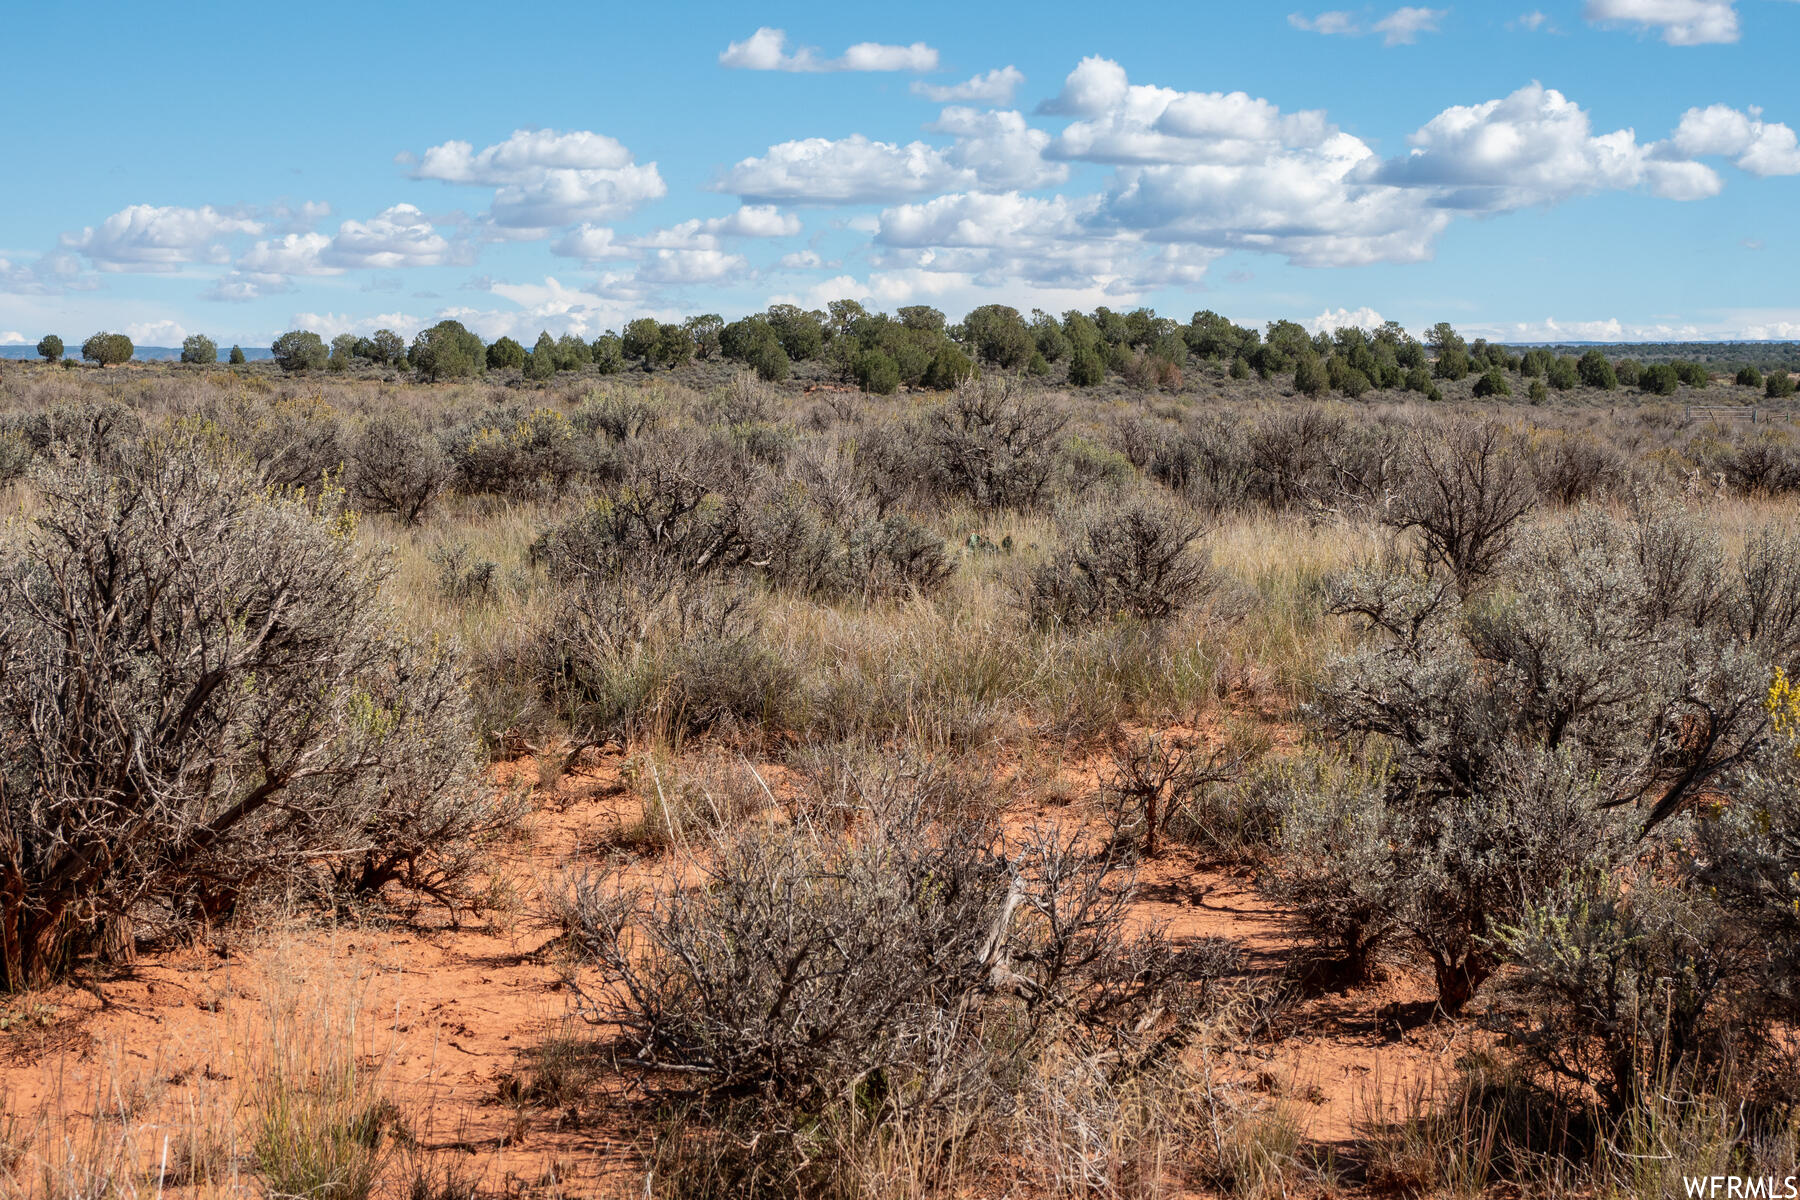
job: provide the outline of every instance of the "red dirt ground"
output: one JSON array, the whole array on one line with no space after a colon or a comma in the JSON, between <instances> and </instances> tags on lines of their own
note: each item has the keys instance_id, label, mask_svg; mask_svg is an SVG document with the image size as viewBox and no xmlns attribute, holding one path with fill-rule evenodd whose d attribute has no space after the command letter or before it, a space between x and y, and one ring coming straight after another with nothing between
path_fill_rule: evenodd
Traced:
<instances>
[{"instance_id":1,"label":"red dirt ground","mask_svg":"<svg viewBox=\"0 0 1800 1200\"><path fill-rule=\"evenodd\" d=\"M617 758L566 777L538 803L526 836L503 852L487 914L459 925L430 909L408 923L385 917L284 922L233 937L230 952L208 945L145 956L133 967L88 989L70 985L15 1000L0 1010L0 1098L18 1130L46 1132L82 1125L129 1127L151 1178L143 1194L156 1195L154 1176L166 1136L177 1148L204 1114L245 1104L243 1047L268 1040L272 1017L286 997L336 1035L354 1014L356 1044L400 1103L420 1147L489 1194L580 1196L643 1195L637 1126L623 1090L601 1119L571 1123L565 1115L505 1103L501 1085L526 1051L571 1022L570 1002L536 900L570 864L642 814L639 802L621 780ZM1281 1011L1277 1037L1256 1047L1255 1087L1288 1100L1313 1142L1342 1146L1382 1100L1442 1074L1462 1047L1447 1027L1424 1027L1394 1039L1377 1016L1383 1005L1426 998L1419 981L1398 977L1378 986L1299 999ZM1282 913L1259 898L1248 875L1203 866L1186 850L1175 846L1143 870L1139 913L1178 940L1222 936L1242 945L1247 972L1278 979L1302 950ZM495 768L498 787L531 781L534 768L526 761ZM1008 822L1028 820L1045 812L1024 800L1007 811Z\"/></svg>"}]
</instances>

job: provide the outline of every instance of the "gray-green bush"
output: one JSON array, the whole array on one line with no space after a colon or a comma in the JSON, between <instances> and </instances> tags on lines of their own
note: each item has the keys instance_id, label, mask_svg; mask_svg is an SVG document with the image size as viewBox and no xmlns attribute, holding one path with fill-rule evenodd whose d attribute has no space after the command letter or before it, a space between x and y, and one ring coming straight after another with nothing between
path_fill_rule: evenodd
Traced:
<instances>
[{"instance_id":1,"label":"gray-green bush","mask_svg":"<svg viewBox=\"0 0 1800 1200\"><path fill-rule=\"evenodd\" d=\"M121 453L113 465L66 461L38 475L42 512L6 546L0 594L0 743L5 761L0 827L0 989L15 989L53 978L108 936L217 917L258 889L318 883L373 891L395 877L448 897L471 865L466 850L495 814L473 777L468 702L450 646L406 638L378 596L384 564L359 548L345 519L262 487L253 474L199 446L155 443Z\"/></svg>"}]
</instances>

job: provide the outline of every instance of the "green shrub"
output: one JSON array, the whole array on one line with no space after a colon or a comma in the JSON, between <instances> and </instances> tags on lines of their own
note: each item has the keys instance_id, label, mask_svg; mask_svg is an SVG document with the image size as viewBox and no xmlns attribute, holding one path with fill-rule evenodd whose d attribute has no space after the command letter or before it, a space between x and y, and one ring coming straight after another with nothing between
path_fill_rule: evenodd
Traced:
<instances>
[{"instance_id":1,"label":"green shrub","mask_svg":"<svg viewBox=\"0 0 1800 1200\"><path fill-rule=\"evenodd\" d=\"M523 346L511 337L502 336L486 349L486 363L490 370L522 369L526 360L526 352Z\"/></svg>"},{"instance_id":2,"label":"green shrub","mask_svg":"<svg viewBox=\"0 0 1800 1200\"><path fill-rule=\"evenodd\" d=\"M1711 372L1704 364L1679 360L1671 364L1680 382L1694 388L1703 389L1709 387L1712 381Z\"/></svg>"},{"instance_id":3,"label":"green shrub","mask_svg":"<svg viewBox=\"0 0 1800 1200\"><path fill-rule=\"evenodd\" d=\"M1676 394L1680 382L1678 374L1672 365L1665 363L1658 363L1645 367L1639 374L1638 385L1642 391L1655 395L1670 396Z\"/></svg>"},{"instance_id":4,"label":"green shrub","mask_svg":"<svg viewBox=\"0 0 1800 1200\"><path fill-rule=\"evenodd\" d=\"M612 333L606 333L595 339L591 347L592 356L597 372L601 374L618 374L624 367L624 357L621 337Z\"/></svg>"},{"instance_id":5,"label":"green shrub","mask_svg":"<svg viewBox=\"0 0 1800 1200\"><path fill-rule=\"evenodd\" d=\"M899 367L891 356L879 349L870 349L859 355L855 362L855 379L864 392L885 395L897 392L901 382Z\"/></svg>"},{"instance_id":6,"label":"green shrub","mask_svg":"<svg viewBox=\"0 0 1800 1200\"><path fill-rule=\"evenodd\" d=\"M938 348L922 378L923 385L934 390L950 390L971 380L978 373L974 362L956 346L946 343ZM1038 373L1047 373L1049 366L1045 363L1043 371Z\"/></svg>"},{"instance_id":7,"label":"green shrub","mask_svg":"<svg viewBox=\"0 0 1800 1200\"><path fill-rule=\"evenodd\" d=\"M181 350L180 362L192 364L212 364L217 362L218 354L216 343L201 334L189 335L184 341Z\"/></svg>"},{"instance_id":8,"label":"green shrub","mask_svg":"<svg viewBox=\"0 0 1800 1200\"><path fill-rule=\"evenodd\" d=\"M1297 392L1310 397L1316 397L1326 391L1327 381L1325 370L1317 359L1309 355L1301 358L1296 367L1293 379L1293 386Z\"/></svg>"},{"instance_id":9,"label":"green shrub","mask_svg":"<svg viewBox=\"0 0 1800 1200\"><path fill-rule=\"evenodd\" d=\"M757 344L749 353L745 361L755 371L758 378L764 382L779 383L787 380L790 369L790 358L777 339L769 338Z\"/></svg>"},{"instance_id":10,"label":"green shrub","mask_svg":"<svg viewBox=\"0 0 1800 1200\"><path fill-rule=\"evenodd\" d=\"M579 371L592 363L592 352L587 342L567 332L555 341L553 357L557 372Z\"/></svg>"},{"instance_id":11,"label":"green shrub","mask_svg":"<svg viewBox=\"0 0 1800 1200\"><path fill-rule=\"evenodd\" d=\"M1618 385L1618 378L1615 370L1602 351L1596 348L1586 351L1577 362L1577 373L1582 383L1587 387L1605 390L1615 390Z\"/></svg>"},{"instance_id":12,"label":"green shrub","mask_svg":"<svg viewBox=\"0 0 1800 1200\"><path fill-rule=\"evenodd\" d=\"M295 373L324 369L328 361L329 352L318 334L307 331L295 330L283 334L275 340L271 347L274 358L284 372Z\"/></svg>"},{"instance_id":13,"label":"green shrub","mask_svg":"<svg viewBox=\"0 0 1800 1200\"><path fill-rule=\"evenodd\" d=\"M1443 380L1456 381L1467 377L1471 370L1471 363L1466 350L1460 347L1452 347L1439 352L1434 360L1433 373L1435 378Z\"/></svg>"},{"instance_id":14,"label":"green shrub","mask_svg":"<svg viewBox=\"0 0 1800 1200\"><path fill-rule=\"evenodd\" d=\"M1096 347L1085 345L1078 345L1071 355L1068 376L1069 384L1076 387L1088 387L1104 382L1106 368L1104 358Z\"/></svg>"},{"instance_id":15,"label":"green shrub","mask_svg":"<svg viewBox=\"0 0 1800 1200\"><path fill-rule=\"evenodd\" d=\"M86 361L93 362L102 368L130 361L135 351L132 341L125 334L103 333L93 335L83 343L82 358Z\"/></svg>"},{"instance_id":16,"label":"green shrub","mask_svg":"<svg viewBox=\"0 0 1800 1200\"><path fill-rule=\"evenodd\" d=\"M415 338L408 353L409 362L422 380L437 381L477 376L486 369L486 351L481 339L454 320L445 320L419 333Z\"/></svg>"},{"instance_id":17,"label":"green shrub","mask_svg":"<svg viewBox=\"0 0 1800 1200\"><path fill-rule=\"evenodd\" d=\"M1490 367L1476 382L1473 387L1473 395L1477 398L1503 397L1512 395L1512 390L1504 372L1499 367Z\"/></svg>"}]
</instances>

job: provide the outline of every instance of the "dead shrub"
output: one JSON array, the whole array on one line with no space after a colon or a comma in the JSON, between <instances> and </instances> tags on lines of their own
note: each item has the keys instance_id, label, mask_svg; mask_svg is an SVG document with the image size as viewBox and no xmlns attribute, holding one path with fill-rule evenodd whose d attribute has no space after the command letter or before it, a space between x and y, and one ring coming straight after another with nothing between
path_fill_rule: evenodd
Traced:
<instances>
[{"instance_id":1,"label":"dead shrub","mask_svg":"<svg viewBox=\"0 0 1800 1200\"><path fill-rule=\"evenodd\" d=\"M1516 435L1497 422L1457 419L1436 428L1420 427L1409 442L1405 480L1381 519L1393 529L1417 532L1426 559L1448 569L1464 590L1492 572L1507 552L1515 527L1533 507L1534 495L1523 449Z\"/></svg>"},{"instance_id":2,"label":"dead shrub","mask_svg":"<svg viewBox=\"0 0 1800 1200\"><path fill-rule=\"evenodd\" d=\"M1239 780L1254 749L1248 746L1225 744L1204 753L1196 741L1160 734L1127 739L1112 752L1111 775L1102 782L1102 796L1116 845L1141 844L1144 855L1155 856L1160 837L1183 808L1205 802L1200 798L1210 789Z\"/></svg>"},{"instance_id":3,"label":"dead shrub","mask_svg":"<svg viewBox=\"0 0 1800 1200\"><path fill-rule=\"evenodd\" d=\"M1530 469L1538 495L1544 503L1567 507L1625 492L1631 475L1622 457L1616 449L1589 435L1572 433L1550 433L1535 437L1529 451Z\"/></svg>"}]
</instances>

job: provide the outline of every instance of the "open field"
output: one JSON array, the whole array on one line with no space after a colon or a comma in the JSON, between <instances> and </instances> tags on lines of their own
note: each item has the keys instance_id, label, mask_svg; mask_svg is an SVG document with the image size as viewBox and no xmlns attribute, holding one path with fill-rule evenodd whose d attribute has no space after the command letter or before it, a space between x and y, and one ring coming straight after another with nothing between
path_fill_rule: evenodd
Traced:
<instances>
[{"instance_id":1,"label":"open field","mask_svg":"<svg viewBox=\"0 0 1800 1200\"><path fill-rule=\"evenodd\" d=\"M0 366L0 471L9 511L0 657L0 1193L30 1197L935 1196L1672 1195L1684 1174L1793 1175L1800 1138L1800 705L1786 680L1800 665L1800 408L1762 377L1543 390L1516 360L1376 386L1339 346L1313 386L1233 352L1162 360L1138 346L1077 387L1065 359L927 388L801 362L764 377L715 355L658 370L523 372L431 383L363 359L338 372L135 364L116 369Z\"/></svg>"}]
</instances>

